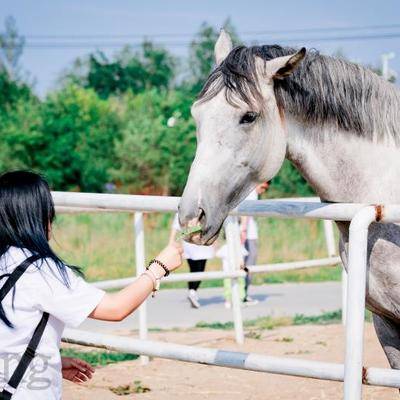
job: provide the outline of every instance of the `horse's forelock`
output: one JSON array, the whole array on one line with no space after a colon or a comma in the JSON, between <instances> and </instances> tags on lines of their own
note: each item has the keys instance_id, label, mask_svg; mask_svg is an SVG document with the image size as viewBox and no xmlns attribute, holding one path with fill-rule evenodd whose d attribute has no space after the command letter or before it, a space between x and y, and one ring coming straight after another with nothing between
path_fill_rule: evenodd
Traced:
<instances>
[{"instance_id":1,"label":"horse's forelock","mask_svg":"<svg viewBox=\"0 0 400 400\"><path fill-rule=\"evenodd\" d=\"M243 46L239 46L233 49L221 64L216 67L207 80L198 98L201 103L207 101L215 97L224 87L226 90L225 94L227 102L236 107L238 98L251 107L254 107L262 104L262 95L259 86L255 61L257 56L267 61L277 57L294 53L296 49L286 48L276 45L270 46L253 46L249 47Z\"/></svg>"}]
</instances>

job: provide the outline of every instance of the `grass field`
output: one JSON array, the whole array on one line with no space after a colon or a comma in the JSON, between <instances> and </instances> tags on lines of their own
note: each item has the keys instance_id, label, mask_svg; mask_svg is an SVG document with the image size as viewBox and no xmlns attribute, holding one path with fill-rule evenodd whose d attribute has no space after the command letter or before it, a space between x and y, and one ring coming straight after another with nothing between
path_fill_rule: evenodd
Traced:
<instances>
[{"instance_id":1,"label":"grass field","mask_svg":"<svg viewBox=\"0 0 400 400\"><path fill-rule=\"evenodd\" d=\"M88 280L93 281L129 277L135 274L134 234L133 229L133 216L128 214L100 214L58 215L55 223L52 244L56 250L67 262L82 267ZM258 218L260 238L258 264L273 263L326 257L326 249L322 221L296 220L286 220L263 218ZM253 280L254 284L267 283L324 281L331 280L339 280L341 275L341 267L337 266L256 275ZM146 259L150 260L166 245L172 220L172 214L146 214L145 219L145 235ZM208 262L207 269L212 270L222 269L219 259L213 259ZM203 286L214 286L221 285L221 281L205 281ZM185 283L174 283L173 287L184 287ZM188 270L186 262L180 271L184 272ZM222 245L222 240L218 240L217 246Z\"/></svg>"}]
</instances>

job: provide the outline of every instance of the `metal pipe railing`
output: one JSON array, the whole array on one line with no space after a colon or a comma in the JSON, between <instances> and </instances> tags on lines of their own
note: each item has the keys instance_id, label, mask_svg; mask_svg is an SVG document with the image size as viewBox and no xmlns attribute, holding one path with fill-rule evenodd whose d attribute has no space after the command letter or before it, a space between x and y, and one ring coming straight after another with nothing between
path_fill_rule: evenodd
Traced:
<instances>
[{"instance_id":1,"label":"metal pipe railing","mask_svg":"<svg viewBox=\"0 0 400 400\"><path fill-rule=\"evenodd\" d=\"M230 272L234 273L245 272L239 270L243 261L241 253L241 247L239 226L236 217L229 216L224 225L228 250ZM238 276L237 275L230 278L231 290L231 295L233 316L235 331L235 337L238 344L244 344L244 335L243 322L241 308L241 301L240 297Z\"/></svg>"},{"instance_id":2,"label":"metal pipe railing","mask_svg":"<svg viewBox=\"0 0 400 400\"><path fill-rule=\"evenodd\" d=\"M257 200L248 200L241 203L240 206L231 211L230 215L246 215L287 218L323 219L341 221L350 221L359 210L366 206L365 204L326 203L307 201ZM114 194L82 193L70 192L52 192L53 199L57 207L66 207L70 210L75 207L90 209L132 212L138 211L145 212L176 212L180 199L179 197L163 196L149 196Z\"/></svg>"},{"instance_id":3,"label":"metal pipe railing","mask_svg":"<svg viewBox=\"0 0 400 400\"><path fill-rule=\"evenodd\" d=\"M355 215L351 222L349 230L349 239L348 274L347 299L346 334L345 368L344 383L344 400L361 399L362 381L363 355L364 323L364 318L366 286L367 247L368 241L368 228L371 223L376 220L376 211L373 205L362 209Z\"/></svg>"},{"instance_id":4,"label":"metal pipe railing","mask_svg":"<svg viewBox=\"0 0 400 400\"><path fill-rule=\"evenodd\" d=\"M253 274L284 271L322 266L330 266L339 264L341 262L340 257L332 257L328 258L281 263L257 265L253 266L248 266L249 272ZM228 279L240 277L245 277L246 273L242 270L236 270L227 272L223 271L194 272L192 273L176 273L162 279L162 284L173 282L188 282L221 279ZM91 284L104 290L109 289L117 289L125 287L133 282L137 277L130 278L125 278L94 282Z\"/></svg>"},{"instance_id":5,"label":"metal pipe railing","mask_svg":"<svg viewBox=\"0 0 400 400\"><path fill-rule=\"evenodd\" d=\"M139 277L145 270L145 249L144 232L143 213L137 212L134 216L135 249L136 267L136 276ZM147 323L147 300L145 300L139 307L138 311L139 315L139 335L140 339L145 340L147 339L148 330ZM141 356L141 361L142 365L146 365L149 361L149 358L146 356Z\"/></svg>"},{"instance_id":6,"label":"metal pipe railing","mask_svg":"<svg viewBox=\"0 0 400 400\"><path fill-rule=\"evenodd\" d=\"M62 338L64 342L113 350L132 354L143 355L206 365L218 366L253 371L334 381L344 381L344 368L342 364L315 361L293 358L274 357L258 354L241 352L184 345L155 341L141 340L113 335L108 335L78 330L66 329ZM365 368L364 384L369 385L393 387L400 388L400 371L377 368Z\"/></svg>"}]
</instances>

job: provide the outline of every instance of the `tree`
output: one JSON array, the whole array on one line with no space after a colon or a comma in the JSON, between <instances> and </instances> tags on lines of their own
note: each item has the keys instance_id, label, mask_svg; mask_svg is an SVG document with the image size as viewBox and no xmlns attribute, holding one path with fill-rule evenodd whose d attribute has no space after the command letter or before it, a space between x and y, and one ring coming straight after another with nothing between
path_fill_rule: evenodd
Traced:
<instances>
[{"instance_id":1,"label":"tree","mask_svg":"<svg viewBox=\"0 0 400 400\"><path fill-rule=\"evenodd\" d=\"M0 71L4 70L7 72L11 79L17 79L20 73L19 60L22 54L25 42L24 37L20 36L17 29L16 24L14 17L10 16L5 19L5 31L0 34Z\"/></svg>"},{"instance_id":2,"label":"tree","mask_svg":"<svg viewBox=\"0 0 400 400\"><path fill-rule=\"evenodd\" d=\"M36 165L39 170L44 172L54 189L63 190L104 191L104 185L110 180L108 171L115 161L114 152L114 141L119 135L120 129L118 119L118 115L114 110L111 102L100 99L92 89L84 89L72 84L62 90L49 96L41 107L43 123L41 128L42 140L36 147L37 156Z\"/></svg>"},{"instance_id":3,"label":"tree","mask_svg":"<svg viewBox=\"0 0 400 400\"><path fill-rule=\"evenodd\" d=\"M89 55L86 60L78 59L74 62L72 68L66 71L61 79L64 84L74 83L88 88L92 88L104 99L112 95L119 95L123 94L129 90L136 94L152 88L167 89L171 87L175 74L176 60L168 51L148 41L144 41L139 50L134 52L130 46L125 47L110 60L103 52L99 52Z\"/></svg>"},{"instance_id":4,"label":"tree","mask_svg":"<svg viewBox=\"0 0 400 400\"><path fill-rule=\"evenodd\" d=\"M73 61L71 66L69 66L63 70L59 78L56 86L60 89L69 85L77 85L83 87L85 87L87 83L87 78L89 62L89 57L78 57Z\"/></svg>"},{"instance_id":5,"label":"tree","mask_svg":"<svg viewBox=\"0 0 400 400\"><path fill-rule=\"evenodd\" d=\"M195 128L193 122L189 117L191 101L182 93L176 91L168 93L154 89L138 95L127 94L123 99L125 106L125 120L121 138L116 141L116 157L118 161L111 173L115 180L123 184L129 192L146 192L168 194L180 194L183 189L191 162L195 152ZM171 116L175 123L169 123Z\"/></svg>"},{"instance_id":6,"label":"tree","mask_svg":"<svg viewBox=\"0 0 400 400\"><path fill-rule=\"evenodd\" d=\"M7 112L0 111L0 141L1 145L0 160L0 172L17 169L35 169L35 160L37 152L37 144L41 142L41 125L40 102L33 96L25 96L14 100L11 107L6 107Z\"/></svg>"},{"instance_id":7,"label":"tree","mask_svg":"<svg viewBox=\"0 0 400 400\"><path fill-rule=\"evenodd\" d=\"M29 100L33 96L30 87L23 82L11 79L11 78L6 70L0 70L0 112L5 113L11 108L20 100Z\"/></svg>"},{"instance_id":8,"label":"tree","mask_svg":"<svg viewBox=\"0 0 400 400\"><path fill-rule=\"evenodd\" d=\"M7 170L22 168L33 168L34 164L35 145L40 136L41 117L40 116L40 103L37 97L33 95L30 87L21 81L11 79L6 69L0 70L0 141L1 145L0 160L0 171L3 172Z\"/></svg>"}]
</instances>

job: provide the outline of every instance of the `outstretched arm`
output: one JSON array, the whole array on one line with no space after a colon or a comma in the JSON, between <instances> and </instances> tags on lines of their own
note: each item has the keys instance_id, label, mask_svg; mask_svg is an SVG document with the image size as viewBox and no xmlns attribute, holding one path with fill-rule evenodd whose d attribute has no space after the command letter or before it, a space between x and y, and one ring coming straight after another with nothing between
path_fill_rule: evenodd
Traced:
<instances>
[{"instance_id":1,"label":"outstretched arm","mask_svg":"<svg viewBox=\"0 0 400 400\"><path fill-rule=\"evenodd\" d=\"M175 242L176 238L175 240L178 231L176 229L172 228L170 232L169 241L170 244Z\"/></svg>"},{"instance_id":2,"label":"outstretched arm","mask_svg":"<svg viewBox=\"0 0 400 400\"><path fill-rule=\"evenodd\" d=\"M90 318L108 321L121 321L137 309L152 292L154 288L154 282L150 276L146 275L142 275L128 286L116 293L106 293L98 305L89 316ZM157 260L161 261L171 272L179 267L182 262L182 249L179 244L174 243L169 245L158 255ZM165 274L164 269L156 263L152 263L149 267L150 271L157 278L162 278Z\"/></svg>"}]
</instances>

